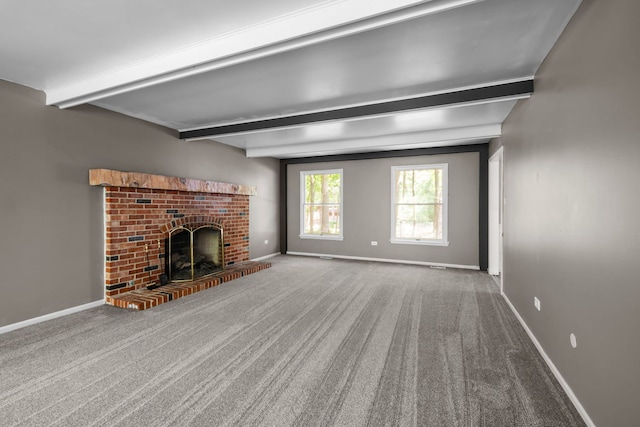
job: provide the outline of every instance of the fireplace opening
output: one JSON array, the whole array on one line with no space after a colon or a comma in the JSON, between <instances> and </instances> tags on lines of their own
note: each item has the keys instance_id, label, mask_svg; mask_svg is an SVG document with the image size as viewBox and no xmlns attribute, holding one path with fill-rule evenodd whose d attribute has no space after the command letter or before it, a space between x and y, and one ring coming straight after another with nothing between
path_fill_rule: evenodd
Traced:
<instances>
[{"instance_id":1,"label":"fireplace opening","mask_svg":"<svg viewBox=\"0 0 640 427\"><path fill-rule=\"evenodd\" d=\"M166 252L165 257L166 262L165 270L170 282L179 282L190 281L213 274L223 269L224 263L224 252L223 233L220 227L212 224L190 228L186 226L180 226L170 230L165 243Z\"/></svg>"}]
</instances>

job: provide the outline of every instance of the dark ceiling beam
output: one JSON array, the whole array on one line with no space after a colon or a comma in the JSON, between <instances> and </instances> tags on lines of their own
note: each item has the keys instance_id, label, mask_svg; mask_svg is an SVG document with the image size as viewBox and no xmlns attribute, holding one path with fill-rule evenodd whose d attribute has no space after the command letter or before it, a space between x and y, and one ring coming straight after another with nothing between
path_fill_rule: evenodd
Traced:
<instances>
[{"instance_id":1,"label":"dark ceiling beam","mask_svg":"<svg viewBox=\"0 0 640 427\"><path fill-rule=\"evenodd\" d=\"M334 120L344 120L353 118L388 114L423 108L429 108L473 102L487 101L510 97L527 96L533 93L533 79L514 82L423 96L407 99L397 100L311 113L237 123L226 125L214 126L180 132L179 139L198 139L230 134L295 126Z\"/></svg>"}]
</instances>

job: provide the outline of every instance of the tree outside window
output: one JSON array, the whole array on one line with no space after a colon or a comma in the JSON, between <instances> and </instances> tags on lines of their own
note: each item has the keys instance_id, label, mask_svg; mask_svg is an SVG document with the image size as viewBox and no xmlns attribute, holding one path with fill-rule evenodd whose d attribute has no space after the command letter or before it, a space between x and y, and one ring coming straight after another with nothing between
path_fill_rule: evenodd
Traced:
<instances>
[{"instance_id":1,"label":"tree outside window","mask_svg":"<svg viewBox=\"0 0 640 427\"><path fill-rule=\"evenodd\" d=\"M301 237L328 238L342 238L342 169L338 170L318 171L301 171Z\"/></svg>"},{"instance_id":2,"label":"tree outside window","mask_svg":"<svg viewBox=\"0 0 640 427\"><path fill-rule=\"evenodd\" d=\"M413 243L443 245L447 245L447 165L442 163L437 165L397 166L392 168L392 232L391 241L395 243Z\"/></svg>"}]
</instances>

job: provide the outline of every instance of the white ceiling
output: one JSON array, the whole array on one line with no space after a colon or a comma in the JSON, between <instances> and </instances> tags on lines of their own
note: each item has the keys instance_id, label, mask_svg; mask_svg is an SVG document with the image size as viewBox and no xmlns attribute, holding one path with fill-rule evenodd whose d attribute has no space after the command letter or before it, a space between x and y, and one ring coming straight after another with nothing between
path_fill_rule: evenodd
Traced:
<instances>
[{"instance_id":1,"label":"white ceiling","mask_svg":"<svg viewBox=\"0 0 640 427\"><path fill-rule=\"evenodd\" d=\"M0 18L0 78L45 91L47 103L64 109L88 103L182 131L185 138L198 131L197 139L210 139L245 149L248 156L296 157L478 143L500 135L501 124L519 99L528 97L528 93L475 96L463 102L447 97L448 93L531 79L579 5L581 0L273 0L265 1L157 0L90 2L83 0L3 0ZM330 120L317 123L323 112L332 112ZM399 101L410 111L397 110L394 101ZM429 101L411 105L407 100ZM343 113L355 108L358 114Z\"/></svg>"}]
</instances>

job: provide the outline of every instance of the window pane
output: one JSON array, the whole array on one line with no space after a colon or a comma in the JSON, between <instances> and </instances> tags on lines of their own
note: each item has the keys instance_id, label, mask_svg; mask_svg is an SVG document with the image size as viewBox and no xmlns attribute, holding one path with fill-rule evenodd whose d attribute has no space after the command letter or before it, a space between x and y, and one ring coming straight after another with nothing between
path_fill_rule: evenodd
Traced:
<instances>
[{"instance_id":1,"label":"window pane","mask_svg":"<svg viewBox=\"0 0 640 427\"><path fill-rule=\"evenodd\" d=\"M319 187L320 183L319 175L305 175L305 203L321 203L321 199L322 195Z\"/></svg>"},{"instance_id":2,"label":"window pane","mask_svg":"<svg viewBox=\"0 0 640 427\"><path fill-rule=\"evenodd\" d=\"M304 210L304 234L329 235L340 235L340 204L333 204L331 205L314 206L312 205L305 205Z\"/></svg>"},{"instance_id":3,"label":"window pane","mask_svg":"<svg viewBox=\"0 0 640 427\"><path fill-rule=\"evenodd\" d=\"M341 192L342 176L342 170L333 170L306 172L301 172L302 184L301 223L301 237L308 235L331 238L342 238L341 221L341 212L342 196Z\"/></svg>"},{"instance_id":4,"label":"window pane","mask_svg":"<svg viewBox=\"0 0 640 427\"><path fill-rule=\"evenodd\" d=\"M396 205L396 214L395 233L397 238L416 239L442 239L442 205L439 204L435 205Z\"/></svg>"},{"instance_id":5,"label":"window pane","mask_svg":"<svg viewBox=\"0 0 640 427\"><path fill-rule=\"evenodd\" d=\"M396 191L396 203L442 203L442 169L397 170L395 175Z\"/></svg>"},{"instance_id":6,"label":"window pane","mask_svg":"<svg viewBox=\"0 0 640 427\"><path fill-rule=\"evenodd\" d=\"M309 174L305 175L305 203L340 203L340 173L334 174Z\"/></svg>"}]
</instances>

